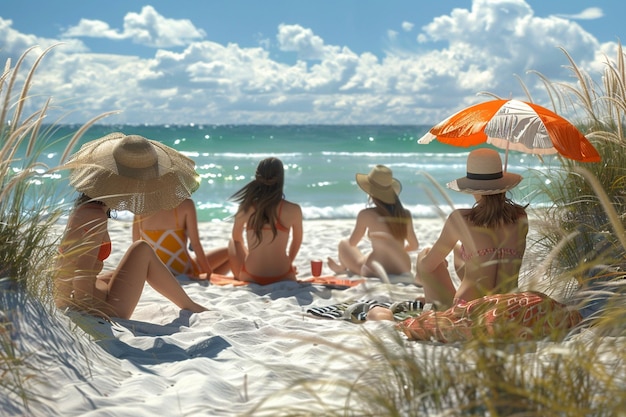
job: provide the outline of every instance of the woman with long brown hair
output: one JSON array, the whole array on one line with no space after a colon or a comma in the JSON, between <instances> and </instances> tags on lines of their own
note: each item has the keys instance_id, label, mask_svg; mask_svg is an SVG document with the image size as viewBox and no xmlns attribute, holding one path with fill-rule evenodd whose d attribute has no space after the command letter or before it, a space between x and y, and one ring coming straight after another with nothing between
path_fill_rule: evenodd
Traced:
<instances>
[{"instance_id":1,"label":"woman with long brown hair","mask_svg":"<svg viewBox=\"0 0 626 417\"><path fill-rule=\"evenodd\" d=\"M380 277L384 274L400 275L411 272L411 260L408 252L418 250L419 244L413 226L412 217L410 211L404 208L398 196L401 190L401 183L393 177L392 170L383 165L377 165L367 174L356 174L356 181L360 188L368 194L369 200L373 205L362 210L358 213L356 223L351 235L348 239L341 240L338 246L338 253L339 263L328 257L328 266L337 273L347 271L358 275L370 277ZM370 240L372 251L366 254L359 249L358 245L366 233Z\"/></svg>"},{"instance_id":2,"label":"woman with long brown hair","mask_svg":"<svg viewBox=\"0 0 626 417\"><path fill-rule=\"evenodd\" d=\"M264 285L283 280L296 280L296 270L293 264L301 245L303 237L303 221L301 207L297 204L287 201L284 197L283 189L284 183L284 168L281 160L271 157L262 160L258 165L254 179L232 196L233 200L239 203L229 244L229 254L232 273L237 279L254 282Z\"/></svg>"}]
</instances>

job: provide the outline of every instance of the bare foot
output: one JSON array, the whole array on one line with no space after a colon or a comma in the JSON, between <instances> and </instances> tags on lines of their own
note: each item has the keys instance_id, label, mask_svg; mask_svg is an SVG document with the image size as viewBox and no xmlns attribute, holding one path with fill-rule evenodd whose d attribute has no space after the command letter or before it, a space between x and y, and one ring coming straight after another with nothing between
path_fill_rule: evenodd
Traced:
<instances>
[{"instance_id":1,"label":"bare foot","mask_svg":"<svg viewBox=\"0 0 626 417\"><path fill-rule=\"evenodd\" d=\"M337 274L347 273L349 271L345 267L339 264L332 259L333 258L328 257L327 260L328 265L331 270Z\"/></svg>"},{"instance_id":2,"label":"bare foot","mask_svg":"<svg viewBox=\"0 0 626 417\"><path fill-rule=\"evenodd\" d=\"M367 320L378 321L386 320L393 321L395 320L393 314L389 309L379 306L375 306L370 309L367 314Z\"/></svg>"},{"instance_id":3,"label":"bare foot","mask_svg":"<svg viewBox=\"0 0 626 417\"><path fill-rule=\"evenodd\" d=\"M414 277L414 283L416 286L423 287L423 284L421 279L417 271Z\"/></svg>"},{"instance_id":4,"label":"bare foot","mask_svg":"<svg viewBox=\"0 0 626 417\"><path fill-rule=\"evenodd\" d=\"M194 313L198 313L206 311L208 311L210 310L194 302L189 310Z\"/></svg>"},{"instance_id":5,"label":"bare foot","mask_svg":"<svg viewBox=\"0 0 626 417\"><path fill-rule=\"evenodd\" d=\"M195 276L190 274L186 275L191 279L189 280L198 281L204 281L210 279L210 274L205 273L201 273L197 276Z\"/></svg>"}]
</instances>

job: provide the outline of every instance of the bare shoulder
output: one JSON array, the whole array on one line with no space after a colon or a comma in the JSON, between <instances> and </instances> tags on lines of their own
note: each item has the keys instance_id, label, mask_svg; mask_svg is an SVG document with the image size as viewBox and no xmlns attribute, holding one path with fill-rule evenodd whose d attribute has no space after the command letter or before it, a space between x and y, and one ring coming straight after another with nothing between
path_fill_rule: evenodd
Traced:
<instances>
[{"instance_id":1,"label":"bare shoulder","mask_svg":"<svg viewBox=\"0 0 626 417\"><path fill-rule=\"evenodd\" d=\"M357 216L363 219L367 219L369 218L376 219L376 220L380 217L375 208L371 207L370 207L360 210Z\"/></svg>"},{"instance_id":2,"label":"bare shoulder","mask_svg":"<svg viewBox=\"0 0 626 417\"><path fill-rule=\"evenodd\" d=\"M291 202L287 200L284 200L283 210L288 210L294 212L301 212L301 207L299 204Z\"/></svg>"},{"instance_id":3,"label":"bare shoulder","mask_svg":"<svg viewBox=\"0 0 626 417\"><path fill-rule=\"evenodd\" d=\"M178 209L187 212L195 210L195 204L193 200L189 198L187 198L181 202L177 208Z\"/></svg>"},{"instance_id":4,"label":"bare shoulder","mask_svg":"<svg viewBox=\"0 0 626 417\"><path fill-rule=\"evenodd\" d=\"M467 222L467 215L469 214L470 210L471 209L456 209L451 212L446 221L446 223L456 225L462 224Z\"/></svg>"}]
</instances>

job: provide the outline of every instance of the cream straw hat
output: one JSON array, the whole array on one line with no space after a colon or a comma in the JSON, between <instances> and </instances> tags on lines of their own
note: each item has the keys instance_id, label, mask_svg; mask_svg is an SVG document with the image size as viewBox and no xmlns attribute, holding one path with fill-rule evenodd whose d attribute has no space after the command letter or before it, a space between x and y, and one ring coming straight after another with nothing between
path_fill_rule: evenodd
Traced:
<instances>
[{"instance_id":1,"label":"cream straw hat","mask_svg":"<svg viewBox=\"0 0 626 417\"><path fill-rule=\"evenodd\" d=\"M447 184L448 188L460 192L472 194L489 195L502 193L515 187L523 179L520 175L508 172L503 172L501 159L499 153L493 149L485 148L481 148L471 151L467 159L467 175Z\"/></svg>"},{"instance_id":2,"label":"cream straw hat","mask_svg":"<svg viewBox=\"0 0 626 417\"><path fill-rule=\"evenodd\" d=\"M370 172L369 174L356 174L356 181L360 188L364 190L367 194L388 204L392 204L396 202L396 197L401 191L401 183L392 176L392 170L383 165L376 165Z\"/></svg>"},{"instance_id":3,"label":"cream straw hat","mask_svg":"<svg viewBox=\"0 0 626 417\"><path fill-rule=\"evenodd\" d=\"M93 199L101 201L111 209L128 210L136 214L143 214L176 207L199 187L199 183L194 161L175 150L158 142L136 135L127 135L117 132L84 144L61 168L71 169L70 184L81 192Z\"/></svg>"}]
</instances>

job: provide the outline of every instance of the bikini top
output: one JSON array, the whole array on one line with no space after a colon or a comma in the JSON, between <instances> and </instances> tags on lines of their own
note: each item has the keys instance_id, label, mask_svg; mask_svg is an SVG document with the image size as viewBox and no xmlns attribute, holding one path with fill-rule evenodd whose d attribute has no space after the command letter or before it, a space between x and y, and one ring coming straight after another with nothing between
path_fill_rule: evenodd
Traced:
<instances>
[{"instance_id":1,"label":"bikini top","mask_svg":"<svg viewBox=\"0 0 626 417\"><path fill-rule=\"evenodd\" d=\"M110 241L106 241L101 243L97 257L98 261L103 261L107 259L110 255L112 251L112 245Z\"/></svg>"},{"instance_id":2,"label":"bikini top","mask_svg":"<svg viewBox=\"0 0 626 417\"><path fill-rule=\"evenodd\" d=\"M512 248L487 248L479 249L474 253L467 253L463 245L461 245L461 258L465 261L469 260L476 256L495 255L495 259L514 258L518 258L522 259L523 255L519 253L516 249Z\"/></svg>"},{"instance_id":3,"label":"bikini top","mask_svg":"<svg viewBox=\"0 0 626 417\"><path fill-rule=\"evenodd\" d=\"M111 241L103 241L100 246L97 258L101 262L107 259L110 255L112 251L112 246ZM91 232L91 228L84 228L85 233L89 233ZM101 209L99 205L98 207L96 208ZM90 207L88 206L88 208L92 208Z\"/></svg>"}]
</instances>

